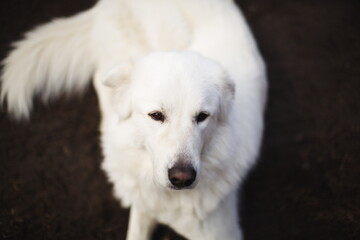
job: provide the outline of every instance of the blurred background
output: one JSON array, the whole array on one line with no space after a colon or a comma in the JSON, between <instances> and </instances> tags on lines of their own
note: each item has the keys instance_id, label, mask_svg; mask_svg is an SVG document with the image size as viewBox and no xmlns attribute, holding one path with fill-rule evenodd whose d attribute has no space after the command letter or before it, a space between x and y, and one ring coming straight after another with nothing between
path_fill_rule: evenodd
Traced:
<instances>
[{"instance_id":1,"label":"blurred background","mask_svg":"<svg viewBox=\"0 0 360 240\"><path fill-rule=\"evenodd\" d=\"M267 64L270 88L266 119L266 129L259 163L250 174L241 192L241 224L246 240L360 239L360 54L360 0L337 1L271 0L238 0L238 4L248 20ZM82 97L56 99L47 106L37 101L30 121L20 122L11 121L4 110L0 110L0 239L75 239L79 240L106 239L125 239L128 216L128 210L121 209L111 194L111 187L100 168L101 158L98 136L99 114L97 100L93 88L89 87ZM91 7L95 0L0 0L0 59L4 58L9 50L10 43L20 38L24 32L36 25L57 17L68 16ZM154 236L155 240L167 235L172 239L183 239L165 227L160 227Z\"/></svg>"}]
</instances>

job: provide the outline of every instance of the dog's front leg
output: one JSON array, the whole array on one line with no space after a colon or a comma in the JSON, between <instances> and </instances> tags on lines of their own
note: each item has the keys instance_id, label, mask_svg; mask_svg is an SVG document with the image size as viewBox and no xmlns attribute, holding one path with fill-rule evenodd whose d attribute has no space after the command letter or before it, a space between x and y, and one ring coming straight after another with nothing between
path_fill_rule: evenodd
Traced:
<instances>
[{"instance_id":1,"label":"dog's front leg","mask_svg":"<svg viewBox=\"0 0 360 240\"><path fill-rule=\"evenodd\" d=\"M149 240L150 238L156 223L154 219L152 217L138 209L136 206L132 206L130 212L130 216L126 240Z\"/></svg>"}]
</instances>

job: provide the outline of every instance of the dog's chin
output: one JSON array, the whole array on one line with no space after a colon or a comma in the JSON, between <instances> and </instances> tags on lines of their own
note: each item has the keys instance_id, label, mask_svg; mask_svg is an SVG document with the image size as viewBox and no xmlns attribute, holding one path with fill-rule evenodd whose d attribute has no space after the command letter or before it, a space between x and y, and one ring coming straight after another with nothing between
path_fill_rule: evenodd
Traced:
<instances>
[{"instance_id":1,"label":"dog's chin","mask_svg":"<svg viewBox=\"0 0 360 240\"><path fill-rule=\"evenodd\" d=\"M170 184L167 184L166 188L172 191L173 190L177 191L186 190L191 190L195 188L197 184L198 183L195 183L189 186L185 187L177 187L169 183Z\"/></svg>"},{"instance_id":2,"label":"dog's chin","mask_svg":"<svg viewBox=\"0 0 360 240\"><path fill-rule=\"evenodd\" d=\"M195 188L191 186L189 187L179 188L174 186L170 186L167 188L171 191L181 191L188 190L192 190Z\"/></svg>"}]
</instances>

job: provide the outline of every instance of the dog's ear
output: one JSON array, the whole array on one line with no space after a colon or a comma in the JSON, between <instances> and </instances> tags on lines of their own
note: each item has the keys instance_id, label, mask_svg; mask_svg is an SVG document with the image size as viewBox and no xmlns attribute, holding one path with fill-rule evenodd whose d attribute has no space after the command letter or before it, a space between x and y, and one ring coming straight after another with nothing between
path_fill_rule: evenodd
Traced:
<instances>
[{"instance_id":1,"label":"dog's ear","mask_svg":"<svg viewBox=\"0 0 360 240\"><path fill-rule=\"evenodd\" d=\"M235 85L234 81L226 75L224 77L220 87L221 91L220 108L219 121L223 122L227 120L233 105L235 94L236 88L235 90Z\"/></svg>"},{"instance_id":2,"label":"dog's ear","mask_svg":"<svg viewBox=\"0 0 360 240\"><path fill-rule=\"evenodd\" d=\"M110 70L106 72L105 76L102 80L103 84L108 87L115 88L121 87L121 85L127 85L130 79L132 70L133 68L133 62L126 62L128 63L119 64L111 68L110 69Z\"/></svg>"},{"instance_id":3,"label":"dog's ear","mask_svg":"<svg viewBox=\"0 0 360 240\"><path fill-rule=\"evenodd\" d=\"M117 112L121 121L131 116L131 108L132 110L131 104L130 89L131 75L133 68L133 62L129 62L124 64L119 64L110 69L105 75L102 81L102 83L106 86L114 89L113 103Z\"/></svg>"}]
</instances>

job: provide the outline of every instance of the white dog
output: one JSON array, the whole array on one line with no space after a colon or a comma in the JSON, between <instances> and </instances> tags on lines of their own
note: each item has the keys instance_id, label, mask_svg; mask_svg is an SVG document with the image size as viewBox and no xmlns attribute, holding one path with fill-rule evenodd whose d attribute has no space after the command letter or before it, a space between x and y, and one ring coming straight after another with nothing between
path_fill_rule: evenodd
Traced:
<instances>
[{"instance_id":1,"label":"white dog","mask_svg":"<svg viewBox=\"0 0 360 240\"><path fill-rule=\"evenodd\" d=\"M83 89L92 77L98 96L102 114L101 129L104 160L102 166L114 187L114 193L125 207L131 207L127 240L145 240L150 238L153 227L158 222L168 225L188 239L197 240L240 240L242 236L238 221L237 198L239 185L257 158L263 127L263 112L266 96L266 85L265 68L255 42L241 14L231 0L102 0L90 10L66 19L59 19L39 27L27 34L25 39L15 44L15 48L4 61L1 95L2 102L6 100L8 109L16 118L25 118L29 116L33 96L37 94L46 99L56 96L62 91L71 92Z\"/></svg>"}]
</instances>

